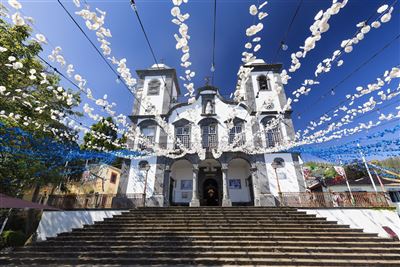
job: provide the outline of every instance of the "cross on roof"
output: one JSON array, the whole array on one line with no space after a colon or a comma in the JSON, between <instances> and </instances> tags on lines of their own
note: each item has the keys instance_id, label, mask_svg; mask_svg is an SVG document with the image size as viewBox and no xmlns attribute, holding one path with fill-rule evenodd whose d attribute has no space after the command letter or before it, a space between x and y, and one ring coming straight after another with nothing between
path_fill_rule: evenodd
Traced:
<instances>
[{"instance_id":1,"label":"cross on roof","mask_svg":"<svg viewBox=\"0 0 400 267\"><path fill-rule=\"evenodd\" d=\"M210 76L206 76L205 79L205 84L206 86L209 85L211 77Z\"/></svg>"}]
</instances>

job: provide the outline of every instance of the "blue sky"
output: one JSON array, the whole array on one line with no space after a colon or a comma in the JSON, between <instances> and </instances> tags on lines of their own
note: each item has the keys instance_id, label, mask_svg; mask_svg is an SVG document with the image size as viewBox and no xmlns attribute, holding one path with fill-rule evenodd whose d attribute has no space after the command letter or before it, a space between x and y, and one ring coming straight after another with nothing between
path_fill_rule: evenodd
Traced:
<instances>
[{"instance_id":1,"label":"blue sky","mask_svg":"<svg viewBox=\"0 0 400 267\"><path fill-rule=\"evenodd\" d=\"M343 55L344 65L321 76L319 85L313 87L312 92L293 105L294 114L302 113L301 118L293 117L296 130L304 128L310 119L314 119L344 99L346 94L354 91L357 86L362 86L372 82L386 70L400 63L400 43L399 39L336 89L336 94L325 98L317 104L314 104L317 99L400 33L400 4L396 3L391 22L369 32L364 40L355 46L352 53ZM22 1L24 15L35 17L36 31L46 34L51 43L45 47L44 55L48 55L53 46L60 45L67 61L75 65L75 70L87 78L95 96L100 97L106 93L110 100L117 103L117 111L124 114L129 114L132 108L133 98L122 85L115 82L116 77L108 68L55 0ZM263 20L264 26L261 43L262 47L256 56L271 64L274 58L288 69L290 65L290 54L298 50L310 33L309 28L319 10L326 10L332 3L327 0L304 0L286 41L289 47L288 51L281 51L276 57L276 50L286 31L299 0L270 0L265 10L270 15ZM219 87L221 94L229 94L233 92L238 68L241 63L241 56L247 39L245 29L252 24L253 18L248 11L251 4L257 4L258 0L217 0L217 32L215 86ZM302 62L302 67L294 74L285 89L288 96L299 87L305 78L313 78L316 65L323 59L331 55L333 51L339 48L342 40L352 37L357 29L355 25L373 15L377 17L376 9L384 3L391 5L394 1L350 0L346 7L329 20L330 28ZM106 25L114 36L111 38L113 53L118 58L126 57L130 70L147 68L154 63L136 18L129 4L129 0L87 0L92 9L97 7L107 12ZM181 52L175 49L175 41L173 34L177 32L177 26L171 22L170 9L174 6L170 0L136 0L138 8L158 60L163 58L166 64L177 69L178 75L183 73L180 63ZM189 4L182 6L182 12L189 12L191 16L187 22L189 28L192 70L196 72L195 84L197 88L203 85L205 77L210 75L212 44L213 0L189 0ZM356 122L375 120L380 115L376 112L372 112ZM84 27L83 20L76 16L77 20L95 42L95 35ZM71 1L63 1L71 12L77 11ZM385 113L395 110L395 104L381 111ZM334 142L343 143L360 136ZM398 80L391 84L393 89L398 85ZM91 124L91 120L85 119L85 124ZM399 121L395 121L385 127L390 127ZM386 103L399 102L398 98ZM360 102L364 102L368 98L362 98Z\"/></svg>"}]
</instances>

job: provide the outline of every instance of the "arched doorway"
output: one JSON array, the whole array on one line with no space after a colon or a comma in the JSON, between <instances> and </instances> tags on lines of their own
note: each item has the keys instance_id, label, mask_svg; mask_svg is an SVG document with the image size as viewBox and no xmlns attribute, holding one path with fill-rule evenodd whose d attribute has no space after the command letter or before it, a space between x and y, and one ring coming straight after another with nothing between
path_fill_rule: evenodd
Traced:
<instances>
[{"instance_id":1,"label":"arched doorway","mask_svg":"<svg viewBox=\"0 0 400 267\"><path fill-rule=\"evenodd\" d=\"M251 167L250 163L246 160L242 158L233 158L228 164L228 179L229 195L233 205L240 206L254 206L254 187L253 178L250 171Z\"/></svg>"},{"instance_id":2,"label":"arched doorway","mask_svg":"<svg viewBox=\"0 0 400 267\"><path fill-rule=\"evenodd\" d=\"M199 163L198 183L199 193L200 206L220 206L222 203L222 193L223 195L221 164L217 160L213 159L207 159Z\"/></svg>"},{"instance_id":3,"label":"arched doorway","mask_svg":"<svg viewBox=\"0 0 400 267\"><path fill-rule=\"evenodd\" d=\"M172 164L171 169L169 184L169 190L168 194L170 203L170 205L188 206L192 198L193 176L193 167L192 163L185 159L181 159L176 161Z\"/></svg>"},{"instance_id":4,"label":"arched doorway","mask_svg":"<svg viewBox=\"0 0 400 267\"><path fill-rule=\"evenodd\" d=\"M203 187L204 197L205 205L208 206L218 206L219 204L219 193L218 184L216 180L212 178L211 178L204 180Z\"/></svg>"}]
</instances>

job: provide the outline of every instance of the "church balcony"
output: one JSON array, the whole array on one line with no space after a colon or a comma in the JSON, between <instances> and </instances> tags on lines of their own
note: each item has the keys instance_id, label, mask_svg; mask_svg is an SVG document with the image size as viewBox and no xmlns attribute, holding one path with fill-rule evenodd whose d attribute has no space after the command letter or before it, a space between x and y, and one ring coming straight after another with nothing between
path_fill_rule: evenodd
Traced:
<instances>
[{"instance_id":1,"label":"church balcony","mask_svg":"<svg viewBox=\"0 0 400 267\"><path fill-rule=\"evenodd\" d=\"M288 207L305 208L389 208L394 207L387 193L381 192L352 192L352 196L349 192L331 192L282 192L280 197L276 195L277 205ZM128 209L143 206L143 193L123 194L111 194L93 193L90 194L41 195L38 199L43 204L53 207L65 210L100 209ZM147 200L150 205L151 200L150 198Z\"/></svg>"}]
</instances>

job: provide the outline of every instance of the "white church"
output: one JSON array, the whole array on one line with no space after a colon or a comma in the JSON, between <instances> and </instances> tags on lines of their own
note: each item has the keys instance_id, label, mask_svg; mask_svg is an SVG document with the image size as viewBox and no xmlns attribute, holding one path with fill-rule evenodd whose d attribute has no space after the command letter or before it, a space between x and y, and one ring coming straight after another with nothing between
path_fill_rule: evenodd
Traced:
<instances>
[{"instance_id":1,"label":"white church","mask_svg":"<svg viewBox=\"0 0 400 267\"><path fill-rule=\"evenodd\" d=\"M280 77L281 64L268 64L258 60L251 65L253 69L246 84L245 100L239 105L235 101L223 98L216 87L208 85L197 89L195 99L192 103L178 101L181 94L175 69L162 64L143 70L137 70L140 92L147 97L162 117L174 130L175 137L166 134L152 115L148 114L143 105L135 103L130 119L151 144L157 144L161 147L174 149L177 140L188 149L199 141L194 138L194 128L199 129L201 145L205 152L205 157L199 157L198 153L188 153L176 158L161 155L126 161L123 167L119 189L119 193L125 195L138 206L144 196L146 200L146 206L240 206L276 206L280 192L303 192L305 184L301 169L299 155L294 153L247 153L242 151L224 152L216 156L213 152L225 141L230 143L234 141L238 143L253 142L254 147L272 148L293 140L295 133L289 110L275 128L265 131L260 138L255 138L254 133L261 130L268 122L279 114L286 102L286 97ZM134 141L130 146L132 150L149 151L151 147ZM231 110L235 110L234 119Z\"/></svg>"}]
</instances>

